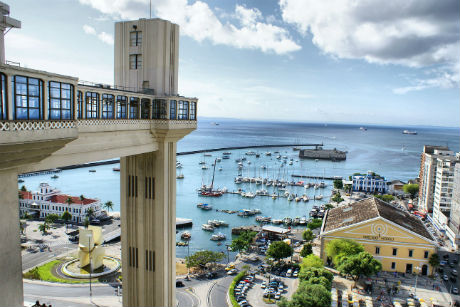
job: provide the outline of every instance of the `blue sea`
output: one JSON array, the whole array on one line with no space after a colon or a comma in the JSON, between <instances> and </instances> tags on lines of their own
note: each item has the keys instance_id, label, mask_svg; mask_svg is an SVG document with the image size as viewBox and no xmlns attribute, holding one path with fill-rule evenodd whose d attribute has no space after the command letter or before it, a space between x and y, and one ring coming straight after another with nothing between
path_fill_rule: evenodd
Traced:
<instances>
[{"instance_id":1,"label":"blue sea","mask_svg":"<svg viewBox=\"0 0 460 307\"><path fill-rule=\"evenodd\" d=\"M298 159L298 151L293 151L292 147L276 147L252 149L260 154L260 158L248 155L242 171L243 176L258 176L291 180L291 174L322 176L348 176L356 172L364 172L371 170L385 177L389 180L399 179L404 181L418 177L421 153L424 145L446 145L456 152L460 151L460 128L366 126L367 132L354 125L294 123L212 119L200 119L197 129L178 143L178 152L215 148L237 146L290 144L295 143L323 143L326 149L336 148L347 152L347 160L340 162L305 160ZM203 211L195 206L199 203L208 203L215 209L227 209L234 210L258 208L262 211L261 215L281 219L285 217L307 217L312 206L326 203L329 199L332 182L326 181L328 185L325 189L317 190L300 187L289 187L290 192L300 195L306 194L313 198L315 193L325 195L322 201L297 202L288 202L286 198L273 199L269 197L259 196L253 199L243 198L239 195L227 194L219 198L204 198L197 195L197 189L203 184L210 184L212 177L212 164L216 158L222 156L222 152L213 152L211 157L201 154L183 155L176 158L184 166L176 172L183 173L185 178L177 181L177 216L193 219L193 227L189 230L192 235L189 247L177 247L177 257L183 257L200 249L209 249L217 251L225 251L225 245L231 242L231 228L236 226L256 224L255 217L242 218L234 214L213 211ZM24 178L27 189L37 190L40 182L47 182L68 194L99 198L103 202L110 200L115 204L114 211L119 211L119 172L115 172L111 169L120 165L115 164L95 167L96 173L89 173L87 168L63 171L59 175L59 179L50 179L51 175L43 175ZM231 158L218 163L215 178L215 187L226 188L231 191L241 188L246 191L254 191L262 186L244 184L236 185L233 180L239 173L235 159L244 156L249 149L231 151ZM216 242L210 240L212 233L201 230L201 226L210 219L225 220L231 227L215 229L227 235L227 241L218 247ZM281 155L293 160L293 165L282 166L273 153L271 157L263 154L268 151L279 151ZM404 129L417 130L417 135L401 134ZM204 160L210 168L203 171L199 162ZM180 231L177 235L177 241L180 241ZM269 193L273 193L273 188L268 188ZM312 179L305 181L316 182Z\"/></svg>"}]
</instances>

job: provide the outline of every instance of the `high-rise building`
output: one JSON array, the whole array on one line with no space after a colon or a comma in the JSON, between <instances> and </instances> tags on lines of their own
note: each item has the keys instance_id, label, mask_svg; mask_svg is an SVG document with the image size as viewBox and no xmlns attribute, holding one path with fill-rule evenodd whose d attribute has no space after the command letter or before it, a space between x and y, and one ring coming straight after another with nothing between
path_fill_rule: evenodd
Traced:
<instances>
[{"instance_id":1,"label":"high-rise building","mask_svg":"<svg viewBox=\"0 0 460 307\"><path fill-rule=\"evenodd\" d=\"M421 161L419 177L419 190L418 209L427 213L432 212L433 208L434 193L434 189L436 177L435 177L437 165L437 157L452 156L454 155L453 151L450 151L448 147L442 146L425 145L423 151L421 155Z\"/></svg>"},{"instance_id":2,"label":"high-rise building","mask_svg":"<svg viewBox=\"0 0 460 307\"><path fill-rule=\"evenodd\" d=\"M435 177L435 181L433 201L433 219L441 229L445 229L447 225L450 212L454 179L454 167L457 162L457 158L454 156L447 156L443 157L437 157L437 161Z\"/></svg>"},{"instance_id":3,"label":"high-rise building","mask_svg":"<svg viewBox=\"0 0 460 307\"><path fill-rule=\"evenodd\" d=\"M449 239L453 244L454 248L458 249L460 245L460 163L456 163L454 170L454 175L452 197L450 215L449 225L446 229L446 234Z\"/></svg>"}]
</instances>

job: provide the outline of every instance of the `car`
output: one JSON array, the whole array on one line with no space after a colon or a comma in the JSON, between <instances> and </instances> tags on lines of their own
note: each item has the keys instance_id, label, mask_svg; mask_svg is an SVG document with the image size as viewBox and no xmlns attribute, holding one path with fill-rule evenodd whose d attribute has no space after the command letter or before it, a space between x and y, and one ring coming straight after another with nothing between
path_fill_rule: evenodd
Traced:
<instances>
[{"instance_id":1,"label":"car","mask_svg":"<svg viewBox=\"0 0 460 307\"><path fill-rule=\"evenodd\" d=\"M278 300L281 298L281 295L278 293L275 294L275 299Z\"/></svg>"},{"instance_id":2,"label":"car","mask_svg":"<svg viewBox=\"0 0 460 307\"><path fill-rule=\"evenodd\" d=\"M225 270L225 271L229 271L233 269L235 269L235 265L230 265L226 267Z\"/></svg>"},{"instance_id":3,"label":"car","mask_svg":"<svg viewBox=\"0 0 460 307\"><path fill-rule=\"evenodd\" d=\"M291 277L292 275L292 269L288 269L285 276L287 277Z\"/></svg>"},{"instance_id":4,"label":"car","mask_svg":"<svg viewBox=\"0 0 460 307\"><path fill-rule=\"evenodd\" d=\"M296 272L295 270L292 276L294 277L298 277L298 273L299 273L296 269Z\"/></svg>"},{"instance_id":5,"label":"car","mask_svg":"<svg viewBox=\"0 0 460 307\"><path fill-rule=\"evenodd\" d=\"M458 273L456 269L453 269L451 272L451 273L453 276L457 276Z\"/></svg>"},{"instance_id":6,"label":"car","mask_svg":"<svg viewBox=\"0 0 460 307\"><path fill-rule=\"evenodd\" d=\"M244 304L246 304L249 303L245 300L243 300L237 303L241 306Z\"/></svg>"},{"instance_id":7,"label":"car","mask_svg":"<svg viewBox=\"0 0 460 307\"><path fill-rule=\"evenodd\" d=\"M438 272L441 273L445 272L444 271L444 270L441 266L439 269L438 267Z\"/></svg>"},{"instance_id":8,"label":"car","mask_svg":"<svg viewBox=\"0 0 460 307\"><path fill-rule=\"evenodd\" d=\"M448 281L449 279L449 278L445 273L442 278L444 281Z\"/></svg>"},{"instance_id":9,"label":"car","mask_svg":"<svg viewBox=\"0 0 460 307\"><path fill-rule=\"evenodd\" d=\"M449 255L448 254L444 254L443 257L445 259L449 259Z\"/></svg>"},{"instance_id":10,"label":"car","mask_svg":"<svg viewBox=\"0 0 460 307\"><path fill-rule=\"evenodd\" d=\"M456 281L457 283L457 280L455 276L451 276L450 279L451 281L455 283Z\"/></svg>"},{"instance_id":11,"label":"car","mask_svg":"<svg viewBox=\"0 0 460 307\"><path fill-rule=\"evenodd\" d=\"M447 262L443 260L442 262L441 260L439 265L441 266L441 267L445 265L446 265Z\"/></svg>"},{"instance_id":12,"label":"car","mask_svg":"<svg viewBox=\"0 0 460 307\"><path fill-rule=\"evenodd\" d=\"M207 274L206 272L206 276L208 279L212 279L217 277L217 273L215 272L208 272Z\"/></svg>"},{"instance_id":13,"label":"car","mask_svg":"<svg viewBox=\"0 0 460 307\"><path fill-rule=\"evenodd\" d=\"M176 282L176 287L184 287L184 283L182 281L178 280Z\"/></svg>"},{"instance_id":14,"label":"car","mask_svg":"<svg viewBox=\"0 0 460 307\"><path fill-rule=\"evenodd\" d=\"M459 293L458 289L459 288L455 287L453 288L452 289L452 293L458 295Z\"/></svg>"},{"instance_id":15,"label":"car","mask_svg":"<svg viewBox=\"0 0 460 307\"><path fill-rule=\"evenodd\" d=\"M453 268L455 267L455 263L453 262L454 261L450 262L450 267Z\"/></svg>"},{"instance_id":16,"label":"car","mask_svg":"<svg viewBox=\"0 0 460 307\"><path fill-rule=\"evenodd\" d=\"M261 288L264 289L266 288L267 284L266 280L265 282L264 280L261 285Z\"/></svg>"},{"instance_id":17,"label":"car","mask_svg":"<svg viewBox=\"0 0 460 307\"><path fill-rule=\"evenodd\" d=\"M238 272L237 271L236 269L232 269L226 273L228 274L226 275L234 275Z\"/></svg>"}]
</instances>

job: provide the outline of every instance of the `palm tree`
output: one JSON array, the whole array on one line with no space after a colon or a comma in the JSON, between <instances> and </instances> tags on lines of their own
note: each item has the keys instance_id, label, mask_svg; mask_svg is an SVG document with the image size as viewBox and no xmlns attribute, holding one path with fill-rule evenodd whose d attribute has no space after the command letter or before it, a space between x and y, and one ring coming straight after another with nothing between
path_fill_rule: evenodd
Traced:
<instances>
[{"instance_id":1,"label":"palm tree","mask_svg":"<svg viewBox=\"0 0 460 307\"><path fill-rule=\"evenodd\" d=\"M67 225L68 221L72 219L72 215L69 213L70 212L66 210L62 215L61 218L65 221L66 229L66 234L67 232Z\"/></svg>"},{"instance_id":2,"label":"palm tree","mask_svg":"<svg viewBox=\"0 0 460 307\"><path fill-rule=\"evenodd\" d=\"M83 223L85 228L89 228L88 227L90 223L89 219L87 217L85 218Z\"/></svg>"},{"instance_id":3,"label":"palm tree","mask_svg":"<svg viewBox=\"0 0 460 307\"><path fill-rule=\"evenodd\" d=\"M90 221L91 221L94 215L94 210L93 208L89 208L88 210L87 208L86 215L89 220Z\"/></svg>"},{"instance_id":4,"label":"palm tree","mask_svg":"<svg viewBox=\"0 0 460 307\"><path fill-rule=\"evenodd\" d=\"M38 227L40 231L41 231L44 236L50 228L50 225L49 227L48 223L45 222L41 224L40 223Z\"/></svg>"},{"instance_id":5,"label":"palm tree","mask_svg":"<svg viewBox=\"0 0 460 307\"><path fill-rule=\"evenodd\" d=\"M440 261L439 256L438 254L432 254L429 259L429 263L432 267L432 276L434 273L434 271L436 267L440 265Z\"/></svg>"},{"instance_id":6,"label":"palm tree","mask_svg":"<svg viewBox=\"0 0 460 307\"><path fill-rule=\"evenodd\" d=\"M80 200L83 202L85 199L84 195L80 195Z\"/></svg>"},{"instance_id":7,"label":"palm tree","mask_svg":"<svg viewBox=\"0 0 460 307\"><path fill-rule=\"evenodd\" d=\"M72 197L69 196L66 200L65 202L68 204L68 208L65 208L67 209L65 210L70 212L70 206L73 202L73 201Z\"/></svg>"},{"instance_id":8,"label":"palm tree","mask_svg":"<svg viewBox=\"0 0 460 307\"><path fill-rule=\"evenodd\" d=\"M113 201L107 201L107 202L103 204L103 208L107 210L108 211L112 211L113 209L113 205L115 205L111 202Z\"/></svg>"}]
</instances>

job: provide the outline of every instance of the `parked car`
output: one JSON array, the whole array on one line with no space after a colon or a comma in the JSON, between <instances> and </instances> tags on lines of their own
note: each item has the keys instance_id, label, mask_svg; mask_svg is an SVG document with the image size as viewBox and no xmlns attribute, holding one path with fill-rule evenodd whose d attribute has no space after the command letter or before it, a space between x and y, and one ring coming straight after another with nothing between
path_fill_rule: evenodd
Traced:
<instances>
[{"instance_id":1,"label":"parked car","mask_svg":"<svg viewBox=\"0 0 460 307\"><path fill-rule=\"evenodd\" d=\"M266 288L267 284L266 280L265 282L264 280L261 285L261 288L264 289Z\"/></svg>"},{"instance_id":2,"label":"parked car","mask_svg":"<svg viewBox=\"0 0 460 307\"><path fill-rule=\"evenodd\" d=\"M235 269L235 265L230 265L226 267L225 270L225 271L229 271L233 269Z\"/></svg>"},{"instance_id":3,"label":"parked car","mask_svg":"<svg viewBox=\"0 0 460 307\"><path fill-rule=\"evenodd\" d=\"M449 278L445 273L442 278L443 278L444 281L448 281L449 279Z\"/></svg>"},{"instance_id":4,"label":"parked car","mask_svg":"<svg viewBox=\"0 0 460 307\"><path fill-rule=\"evenodd\" d=\"M458 295L459 293L458 289L459 288L455 287L453 288L452 289L452 293Z\"/></svg>"},{"instance_id":5,"label":"parked car","mask_svg":"<svg viewBox=\"0 0 460 307\"><path fill-rule=\"evenodd\" d=\"M291 277L292 275L292 269L288 269L285 276L287 277Z\"/></svg>"},{"instance_id":6,"label":"parked car","mask_svg":"<svg viewBox=\"0 0 460 307\"><path fill-rule=\"evenodd\" d=\"M226 275L234 275L238 272L237 271L236 269L232 269L226 273L228 274Z\"/></svg>"},{"instance_id":7,"label":"parked car","mask_svg":"<svg viewBox=\"0 0 460 307\"><path fill-rule=\"evenodd\" d=\"M458 274L456 269L453 269L451 272L451 273L453 276L457 276L457 274Z\"/></svg>"}]
</instances>

